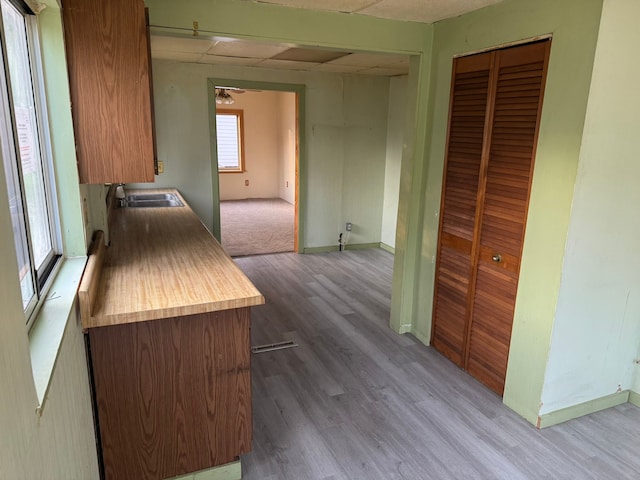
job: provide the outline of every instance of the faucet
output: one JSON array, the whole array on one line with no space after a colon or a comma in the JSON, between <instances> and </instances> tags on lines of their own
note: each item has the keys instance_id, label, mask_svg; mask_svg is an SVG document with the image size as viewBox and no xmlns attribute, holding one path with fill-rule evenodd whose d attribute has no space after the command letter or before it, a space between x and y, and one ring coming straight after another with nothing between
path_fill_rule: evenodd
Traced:
<instances>
[{"instance_id":1,"label":"faucet","mask_svg":"<svg viewBox=\"0 0 640 480\"><path fill-rule=\"evenodd\" d=\"M126 198L124 190L124 184L122 183L116 186L115 196L118 201L118 206L121 208L126 207L127 201L126 203Z\"/></svg>"}]
</instances>

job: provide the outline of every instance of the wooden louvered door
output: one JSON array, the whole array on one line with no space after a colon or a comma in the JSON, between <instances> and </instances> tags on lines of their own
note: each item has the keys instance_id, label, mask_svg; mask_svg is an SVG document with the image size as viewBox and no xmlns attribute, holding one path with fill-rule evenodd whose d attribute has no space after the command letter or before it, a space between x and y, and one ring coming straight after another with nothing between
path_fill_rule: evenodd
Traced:
<instances>
[{"instance_id":1,"label":"wooden louvered door","mask_svg":"<svg viewBox=\"0 0 640 480\"><path fill-rule=\"evenodd\" d=\"M460 367L464 367L467 330L469 288L472 270L472 248L476 232L477 200L484 136L492 54L488 53L454 60L454 68L447 149L446 176L443 188L435 298L432 345Z\"/></svg>"},{"instance_id":2,"label":"wooden louvered door","mask_svg":"<svg viewBox=\"0 0 640 480\"><path fill-rule=\"evenodd\" d=\"M503 394L518 279L541 107L550 45L550 40L456 59L454 66L446 165L443 192L436 280L432 341L434 347L497 393Z\"/></svg>"}]
</instances>

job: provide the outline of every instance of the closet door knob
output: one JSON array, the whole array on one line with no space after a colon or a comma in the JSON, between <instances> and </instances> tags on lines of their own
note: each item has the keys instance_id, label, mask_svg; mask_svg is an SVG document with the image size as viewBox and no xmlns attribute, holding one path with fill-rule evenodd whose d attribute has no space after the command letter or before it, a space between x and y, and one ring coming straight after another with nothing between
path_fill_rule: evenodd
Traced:
<instances>
[{"instance_id":1,"label":"closet door knob","mask_svg":"<svg viewBox=\"0 0 640 480\"><path fill-rule=\"evenodd\" d=\"M496 254L492 256L492 260L497 263L500 263L502 260L502 258L500 254Z\"/></svg>"}]
</instances>

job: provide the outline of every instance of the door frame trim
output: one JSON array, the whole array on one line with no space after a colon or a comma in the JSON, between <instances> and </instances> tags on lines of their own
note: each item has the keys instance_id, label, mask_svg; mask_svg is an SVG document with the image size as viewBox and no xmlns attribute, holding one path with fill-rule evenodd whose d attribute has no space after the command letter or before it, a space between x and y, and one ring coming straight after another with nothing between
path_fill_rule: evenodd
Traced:
<instances>
[{"instance_id":1,"label":"door frame trim","mask_svg":"<svg viewBox=\"0 0 640 480\"><path fill-rule=\"evenodd\" d=\"M216 77L209 77L207 81L211 163L213 207L213 235L221 241L219 182L217 163L217 150L215 138L215 116L216 112L215 85L231 85L239 88L294 93L296 97L296 140L295 193L294 236L294 252L299 253L305 244L304 239L304 228L307 208L306 204L307 178L307 163L305 130L306 107L305 103L306 97L306 85L300 84L280 83Z\"/></svg>"}]
</instances>

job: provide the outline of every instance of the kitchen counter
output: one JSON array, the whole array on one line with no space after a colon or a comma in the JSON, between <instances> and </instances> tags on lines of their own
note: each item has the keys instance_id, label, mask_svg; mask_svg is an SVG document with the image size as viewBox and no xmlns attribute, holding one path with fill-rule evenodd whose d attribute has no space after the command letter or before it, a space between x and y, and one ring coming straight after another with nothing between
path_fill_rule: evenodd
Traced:
<instances>
[{"instance_id":1,"label":"kitchen counter","mask_svg":"<svg viewBox=\"0 0 640 480\"><path fill-rule=\"evenodd\" d=\"M139 193L176 193L184 203L184 207L126 208L116 208L111 212L110 225L111 246L106 249L95 300L90 316L83 316L83 328L90 328L146 321L247 307L263 304L264 298L251 282L236 265L187 204L177 190L171 189L127 190L126 194Z\"/></svg>"}]
</instances>

